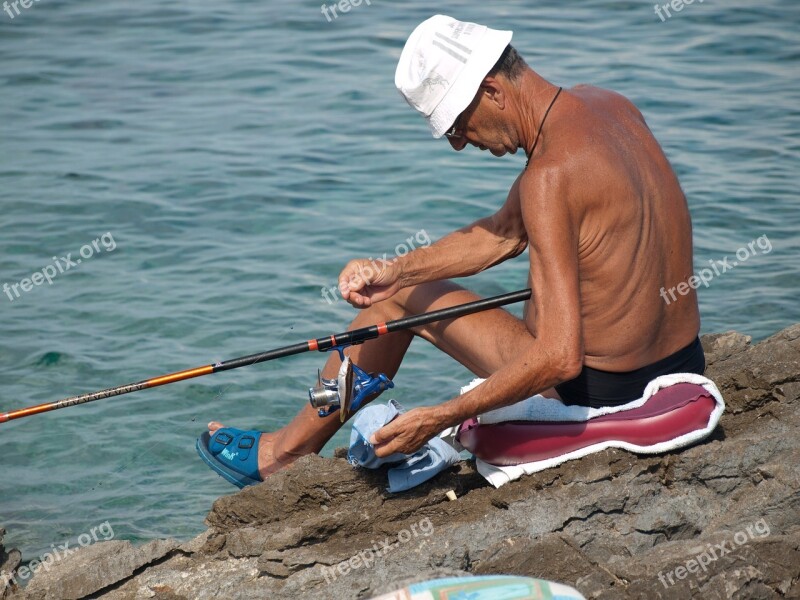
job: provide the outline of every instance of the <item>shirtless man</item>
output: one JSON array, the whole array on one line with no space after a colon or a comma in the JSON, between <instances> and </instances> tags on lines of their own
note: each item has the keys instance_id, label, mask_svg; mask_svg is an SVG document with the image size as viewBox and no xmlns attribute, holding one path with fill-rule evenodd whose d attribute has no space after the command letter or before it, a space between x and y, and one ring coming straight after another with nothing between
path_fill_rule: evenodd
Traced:
<instances>
[{"instance_id":1,"label":"shirtless man","mask_svg":"<svg viewBox=\"0 0 800 600\"><path fill-rule=\"evenodd\" d=\"M426 118L435 138L445 135L456 152L472 145L499 157L523 149L529 161L510 189L506 202L495 213L389 263L367 282L361 275L370 263L366 259L350 261L338 278L344 299L361 310L349 327L353 329L480 299L448 279L473 275L529 250L528 284L534 291L521 320L501 308L394 333L348 349L347 353L363 370L394 376L414 335L430 342L487 381L468 392L435 406L411 409L375 433L376 456L413 452L443 429L490 410L539 394L571 404L598 406L626 403L641 396L647 383L659 375L675 372L703 372L705 364L698 336L700 321L695 291L666 304L658 292L688 279L693 273L691 222L686 201L674 172L637 108L620 94L584 85L562 91L530 69L509 43L512 34L438 15L422 23L409 37L397 68L396 83L406 100ZM339 417L322 418L307 404L290 424L276 432L251 435L243 446L240 432L213 422L208 425L212 451L220 452L219 435L230 448L257 447L257 471L249 474L253 484L306 453L318 452L340 427ZM321 376L334 379L341 363L335 352L330 354Z\"/></svg>"}]
</instances>

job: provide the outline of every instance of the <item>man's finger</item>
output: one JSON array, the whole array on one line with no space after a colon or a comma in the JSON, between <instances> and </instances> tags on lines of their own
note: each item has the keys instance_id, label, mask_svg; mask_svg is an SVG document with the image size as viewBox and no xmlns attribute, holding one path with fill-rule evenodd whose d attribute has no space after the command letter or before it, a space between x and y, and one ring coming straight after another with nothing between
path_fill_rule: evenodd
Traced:
<instances>
[{"instance_id":1,"label":"man's finger","mask_svg":"<svg viewBox=\"0 0 800 600\"><path fill-rule=\"evenodd\" d=\"M398 443L394 440L382 445L375 447L375 455L379 458L383 458L391 455L399 451L397 447Z\"/></svg>"},{"instance_id":2,"label":"man's finger","mask_svg":"<svg viewBox=\"0 0 800 600\"><path fill-rule=\"evenodd\" d=\"M343 278L339 280L339 290L343 298L346 300L349 298L351 292L349 286L348 280Z\"/></svg>"},{"instance_id":3,"label":"man's finger","mask_svg":"<svg viewBox=\"0 0 800 600\"><path fill-rule=\"evenodd\" d=\"M371 444L376 445L384 444L392 440L395 436L394 432L396 420L395 420L390 423L385 425L373 433L369 441Z\"/></svg>"},{"instance_id":4,"label":"man's finger","mask_svg":"<svg viewBox=\"0 0 800 600\"><path fill-rule=\"evenodd\" d=\"M373 434L371 441L374 440L373 445L376 456L381 457L386 457L398 452L402 452L402 448L404 443L399 434L392 433L391 431L385 433L386 426Z\"/></svg>"}]
</instances>

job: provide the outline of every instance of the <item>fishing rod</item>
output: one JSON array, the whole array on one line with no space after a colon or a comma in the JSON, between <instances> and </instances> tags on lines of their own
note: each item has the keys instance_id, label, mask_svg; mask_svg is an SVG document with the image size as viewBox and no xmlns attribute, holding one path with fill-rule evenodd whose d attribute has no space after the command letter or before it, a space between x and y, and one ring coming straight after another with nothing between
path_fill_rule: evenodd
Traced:
<instances>
[{"instance_id":1,"label":"fishing rod","mask_svg":"<svg viewBox=\"0 0 800 600\"><path fill-rule=\"evenodd\" d=\"M217 363L184 370L141 381L11 411L0 414L0 423L68 407L186 380L311 351L338 350L342 357L342 349L390 333L438 321L455 318L527 300L532 296L529 288L463 304L403 318L311 340ZM320 409L320 417L331 413ZM316 406L312 392L312 405Z\"/></svg>"}]
</instances>

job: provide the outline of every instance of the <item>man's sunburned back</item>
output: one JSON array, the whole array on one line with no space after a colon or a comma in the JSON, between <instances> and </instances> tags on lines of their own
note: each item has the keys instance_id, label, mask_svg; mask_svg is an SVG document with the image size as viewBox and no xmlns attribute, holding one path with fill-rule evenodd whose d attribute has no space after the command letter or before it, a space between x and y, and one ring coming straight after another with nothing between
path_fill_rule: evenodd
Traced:
<instances>
[{"instance_id":1,"label":"man's sunburned back","mask_svg":"<svg viewBox=\"0 0 800 600\"><path fill-rule=\"evenodd\" d=\"M605 371L620 372L634 370L659 360L688 345L697 335L700 323L695 290L667 305L658 292L687 280L692 273L692 235L687 203L676 176L638 110L625 98L615 93L589 86L578 86L564 92L559 99L559 119L551 118L549 134L521 178L536 177L540 171L557 168L568 183L568 197L553 197L549 202L569 202L578 233L578 258L585 365Z\"/></svg>"}]
</instances>

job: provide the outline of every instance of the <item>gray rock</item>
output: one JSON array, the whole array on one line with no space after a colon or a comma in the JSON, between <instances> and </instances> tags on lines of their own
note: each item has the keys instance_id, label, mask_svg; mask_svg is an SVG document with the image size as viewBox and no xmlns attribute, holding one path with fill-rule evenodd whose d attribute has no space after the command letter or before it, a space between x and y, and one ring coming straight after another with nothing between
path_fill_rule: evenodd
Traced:
<instances>
[{"instance_id":1,"label":"gray rock","mask_svg":"<svg viewBox=\"0 0 800 600\"><path fill-rule=\"evenodd\" d=\"M73 599L82 598L100 591L130 577L135 571L143 566L156 564L179 546L174 540L155 540L136 548L128 541L113 541L101 542L78 549L72 554L54 563L46 570L40 567L35 573L25 591L25 597L33 599Z\"/></svg>"},{"instance_id":2,"label":"gray rock","mask_svg":"<svg viewBox=\"0 0 800 600\"><path fill-rule=\"evenodd\" d=\"M795 325L754 346L748 337L731 333L703 337L709 365L707 373L723 392L728 408L713 436L699 444L664 456L638 456L619 450L604 451L519 480L496 490L488 486L467 461L412 491L394 496L385 492L386 473L357 471L341 458L305 457L261 485L218 499L206 519L210 530L177 548L173 542L145 550L122 543L65 559L60 572L37 573L26 593L32 597L75 597L92 594L112 599L147 598L368 598L414 581L449 575L510 573L560 581L578 588L588 599L749 599L800 598L800 325ZM445 493L452 489L458 494L457 502L447 502Z\"/></svg>"},{"instance_id":3,"label":"gray rock","mask_svg":"<svg viewBox=\"0 0 800 600\"><path fill-rule=\"evenodd\" d=\"M17 590L17 586L14 577L15 573L21 562L21 553L15 549L6 550L2 542L6 532L5 528L0 527L0 600L4 600Z\"/></svg>"}]
</instances>

